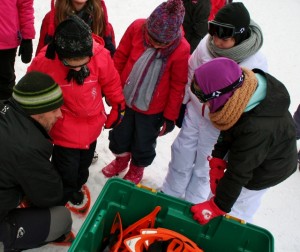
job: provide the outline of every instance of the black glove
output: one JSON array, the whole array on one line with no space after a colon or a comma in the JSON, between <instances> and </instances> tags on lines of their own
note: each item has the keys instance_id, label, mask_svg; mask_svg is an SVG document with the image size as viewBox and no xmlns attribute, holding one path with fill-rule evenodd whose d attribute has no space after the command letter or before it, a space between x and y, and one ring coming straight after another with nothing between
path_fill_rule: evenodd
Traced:
<instances>
[{"instance_id":1,"label":"black glove","mask_svg":"<svg viewBox=\"0 0 300 252\"><path fill-rule=\"evenodd\" d=\"M175 127L175 122L171 120L164 118L163 119L163 123L159 133L159 136L167 135L165 134L172 132Z\"/></svg>"},{"instance_id":2,"label":"black glove","mask_svg":"<svg viewBox=\"0 0 300 252\"><path fill-rule=\"evenodd\" d=\"M182 104L180 110L178 117L175 123L178 128L181 128L182 126L182 124L184 117L186 109L186 104Z\"/></svg>"},{"instance_id":3,"label":"black glove","mask_svg":"<svg viewBox=\"0 0 300 252\"><path fill-rule=\"evenodd\" d=\"M30 39L22 39L19 49L19 53L18 56L21 56L21 59L23 63L29 63L31 61L33 52L33 47L32 40Z\"/></svg>"}]
</instances>

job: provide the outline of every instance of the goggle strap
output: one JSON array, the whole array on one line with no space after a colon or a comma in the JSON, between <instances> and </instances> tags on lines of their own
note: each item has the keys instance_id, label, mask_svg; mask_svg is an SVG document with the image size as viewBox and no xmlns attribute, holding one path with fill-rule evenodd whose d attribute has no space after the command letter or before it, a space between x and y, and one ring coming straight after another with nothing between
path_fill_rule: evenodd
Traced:
<instances>
[{"instance_id":1,"label":"goggle strap","mask_svg":"<svg viewBox=\"0 0 300 252\"><path fill-rule=\"evenodd\" d=\"M209 94L203 94L203 96L207 101L215 98L220 96L224 94L232 91L242 85L242 84L244 80L244 75L242 72L242 75L234 82L230 85L222 89L218 90L217 90Z\"/></svg>"}]
</instances>

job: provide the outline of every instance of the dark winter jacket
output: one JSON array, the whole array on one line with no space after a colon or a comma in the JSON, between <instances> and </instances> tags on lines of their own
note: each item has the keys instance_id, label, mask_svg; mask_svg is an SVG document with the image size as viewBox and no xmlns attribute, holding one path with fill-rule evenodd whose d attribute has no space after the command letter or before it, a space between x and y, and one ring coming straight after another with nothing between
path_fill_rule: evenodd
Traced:
<instances>
[{"instance_id":1,"label":"dark winter jacket","mask_svg":"<svg viewBox=\"0 0 300 252\"><path fill-rule=\"evenodd\" d=\"M292 116L288 110L290 103L290 98L288 92L283 84L270 75L259 70L253 70L266 77L267 83L267 90L265 99L258 105L250 111L244 113L234 126L226 131L222 131L217 143L212 154L214 157L223 158L228 151L228 163L227 170L217 186L215 203L224 211L229 212L241 192L242 187L252 190L259 190L268 188L276 185L288 178L296 170L297 164L296 133L295 127Z\"/></svg>"},{"instance_id":2,"label":"dark winter jacket","mask_svg":"<svg viewBox=\"0 0 300 252\"><path fill-rule=\"evenodd\" d=\"M52 145L48 135L44 129L35 121L24 113L22 109L12 100L0 105L0 140L1 138L0 150L0 222L9 211L16 208L19 204L21 199L26 196L33 205L39 207L48 207L53 206L62 199L63 191L61 178L51 163L50 159L52 152Z\"/></svg>"},{"instance_id":3,"label":"dark winter jacket","mask_svg":"<svg viewBox=\"0 0 300 252\"><path fill-rule=\"evenodd\" d=\"M298 141L300 138L300 105L299 105L293 117L296 125L296 130L297 134L296 135Z\"/></svg>"},{"instance_id":4,"label":"dark winter jacket","mask_svg":"<svg viewBox=\"0 0 300 252\"><path fill-rule=\"evenodd\" d=\"M183 24L185 35L186 40L190 43L190 52L192 53L195 49L203 37L207 34L208 30L208 24L207 24L211 9L211 4L210 0L182 0L185 8L185 14Z\"/></svg>"}]
</instances>

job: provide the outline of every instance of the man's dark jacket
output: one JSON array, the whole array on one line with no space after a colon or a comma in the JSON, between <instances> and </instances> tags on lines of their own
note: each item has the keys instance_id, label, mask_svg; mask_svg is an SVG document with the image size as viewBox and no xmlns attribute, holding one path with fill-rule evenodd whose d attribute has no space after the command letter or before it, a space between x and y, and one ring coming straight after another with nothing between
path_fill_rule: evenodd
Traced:
<instances>
[{"instance_id":1,"label":"man's dark jacket","mask_svg":"<svg viewBox=\"0 0 300 252\"><path fill-rule=\"evenodd\" d=\"M24 196L36 207L48 207L56 205L62 198L63 190L61 178L50 161L52 150L52 144L48 135L42 126L29 116L12 100L0 104L0 172L0 222L9 211L17 207Z\"/></svg>"}]
</instances>

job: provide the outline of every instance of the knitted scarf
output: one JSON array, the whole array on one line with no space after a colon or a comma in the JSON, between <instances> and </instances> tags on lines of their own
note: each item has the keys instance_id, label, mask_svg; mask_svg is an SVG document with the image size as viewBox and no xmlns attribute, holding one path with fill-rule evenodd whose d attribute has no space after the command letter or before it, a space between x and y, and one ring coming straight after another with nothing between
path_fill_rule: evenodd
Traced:
<instances>
[{"instance_id":1,"label":"knitted scarf","mask_svg":"<svg viewBox=\"0 0 300 252\"><path fill-rule=\"evenodd\" d=\"M257 87L257 80L255 76L254 72L245 68L242 68L243 72L244 72L245 76L244 82L241 87L237 88L234 93L227 102L222 109L214 113L209 114L211 121L216 128L220 130L227 130L233 126L239 119L243 113L250 99L254 93Z\"/></svg>"},{"instance_id":2,"label":"knitted scarf","mask_svg":"<svg viewBox=\"0 0 300 252\"><path fill-rule=\"evenodd\" d=\"M209 37L207 41L207 47L212 56L216 58L217 57L226 57L231 59L239 63L254 54L262 47L263 43L263 37L262 32L260 28L255 22L251 20L249 27L250 33L250 37L239 44L231 48L227 49L221 49L215 46L213 42L213 37L209 35Z\"/></svg>"},{"instance_id":3,"label":"knitted scarf","mask_svg":"<svg viewBox=\"0 0 300 252\"><path fill-rule=\"evenodd\" d=\"M137 108L142 111L147 111L148 109L157 85L158 84L163 73L166 65L167 59L178 46L181 40L182 35L177 38L171 45L165 48L155 48L148 42L144 32L144 42L146 49L139 59L135 62L127 80L123 91L125 98L127 106L132 107L134 104Z\"/></svg>"}]
</instances>

